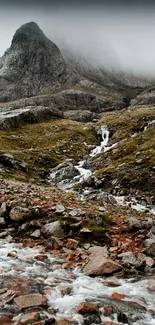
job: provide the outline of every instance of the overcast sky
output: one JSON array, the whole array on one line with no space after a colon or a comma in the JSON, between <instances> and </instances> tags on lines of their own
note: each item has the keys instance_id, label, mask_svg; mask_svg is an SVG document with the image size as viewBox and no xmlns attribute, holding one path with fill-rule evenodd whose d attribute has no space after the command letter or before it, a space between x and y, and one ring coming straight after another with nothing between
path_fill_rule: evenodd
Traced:
<instances>
[{"instance_id":1,"label":"overcast sky","mask_svg":"<svg viewBox=\"0 0 155 325\"><path fill-rule=\"evenodd\" d=\"M142 74L155 77L155 7L151 1L128 1L125 6L123 1L119 0L111 1L89 1L85 0L81 1L66 1L59 0L55 1L45 0L17 1L19 0L1 0L0 5L0 56L2 56L5 50L10 46L12 38L17 28L29 21L35 21L49 38L55 42L60 47L66 47L70 50L87 58L96 65L106 65L116 67L139 74Z\"/></svg>"}]
</instances>

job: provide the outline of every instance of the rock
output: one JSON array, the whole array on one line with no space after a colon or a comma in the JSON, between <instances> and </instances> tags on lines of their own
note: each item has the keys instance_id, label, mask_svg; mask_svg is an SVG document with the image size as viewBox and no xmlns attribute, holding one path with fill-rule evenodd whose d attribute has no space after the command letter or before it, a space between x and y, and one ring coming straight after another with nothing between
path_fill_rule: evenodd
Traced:
<instances>
[{"instance_id":1,"label":"rock","mask_svg":"<svg viewBox=\"0 0 155 325\"><path fill-rule=\"evenodd\" d=\"M35 238L39 238L41 236L41 232L40 229L38 229L34 231L31 235L31 237Z\"/></svg>"},{"instance_id":2,"label":"rock","mask_svg":"<svg viewBox=\"0 0 155 325\"><path fill-rule=\"evenodd\" d=\"M48 318L50 319L45 320L45 325L51 325L56 323L56 319L53 317ZM66 325L67 325L67 324L66 323Z\"/></svg>"},{"instance_id":3,"label":"rock","mask_svg":"<svg viewBox=\"0 0 155 325\"><path fill-rule=\"evenodd\" d=\"M65 180L67 181L72 180L75 176L79 175L79 172L73 164L74 164L73 160L68 160L60 164L56 167L51 169L48 178L49 183L54 184L58 184Z\"/></svg>"},{"instance_id":4,"label":"rock","mask_svg":"<svg viewBox=\"0 0 155 325\"><path fill-rule=\"evenodd\" d=\"M47 121L56 119L63 118L63 113L58 111L57 109L52 107L34 106L27 106L27 107L14 110L10 110L10 114L9 112L5 113L5 110L4 112L0 114L0 130L7 130L11 129L18 128L26 124L29 124L40 123L44 121ZM9 164L12 168L18 167L19 168L25 172L29 171L27 170L27 164L23 163L19 163L15 160L8 159L8 158L4 160L4 154L3 156L3 160L0 157L0 163L2 161L5 166Z\"/></svg>"},{"instance_id":5,"label":"rock","mask_svg":"<svg viewBox=\"0 0 155 325\"><path fill-rule=\"evenodd\" d=\"M95 259L91 261L85 266L84 271L87 274L96 276L101 275L108 275L118 271L122 269L122 266L119 264L109 259L107 259L99 260Z\"/></svg>"},{"instance_id":6,"label":"rock","mask_svg":"<svg viewBox=\"0 0 155 325\"><path fill-rule=\"evenodd\" d=\"M111 287L115 287L120 286L120 282L116 277L112 276L111 277L105 278L104 281L104 285L111 286Z\"/></svg>"},{"instance_id":7,"label":"rock","mask_svg":"<svg viewBox=\"0 0 155 325\"><path fill-rule=\"evenodd\" d=\"M89 261L87 265L85 266L83 270L84 272L85 273L89 275L98 275L111 274L122 269L122 266L108 258L107 246L102 247L98 246L94 246L89 249L90 256L89 257Z\"/></svg>"},{"instance_id":8,"label":"rock","mask_svg":"<svg viewBox=\"0 0 155 325\"><path fill-rule=\"evenodd\" d=\"M110 316L113 312L113 307L108 305L105 305L103 309L103 314L106 316Z\"/></svg>"},{"instance_id":9,"label":"rock","mask_svg":"<svg viewBox=\"0 0 155 325\"><path fill-rule=\"evenodd\" d=\"M128 297L127 295L118 293L119 292L115 292L112 294L112 298L117 300L121 300Z\"/></svg>"},{"instance_id":10,"label":"rock","mask_svg":"<svg viewBox=\"0 0 155 325\"><path fill-rule=\"evenodd\" d=\"M46 300L41 294L37 293L36 294L32 294L19 296L14 299L15 306L16 304L17 306L17 307L21 308L21 309L40 306L45 306L47 305L47 301Z\"/></svg>"},{"instance_id":11,"label":"rock","mask_svg":"<svg viewBox=\"0 0 155 325\"><path fill-rule=\"evenodd\" d=\"M0 225L2 221L3 223L4 218L7 217L8 213L6 204L4 201L1 205L0 210L0 221L1 219L0 223ZM5 224L5 221L4 222Z\"/></svg>"},{"instance_id":12,"label":"rock","mask_svg":"<svg viewBox=\"0 0 155 325\"><path fill-rule=\"evenodd\" d=\"M155 257L155 236L152 236L154 237L145 240L144 243L144 247L148 248L147 249L147 252L150 254L154 257Z\"/></svg>"},{"instance_id":13,"label":"rock","mask_svg":"<svg viewBox=\"0 0 155 325\"><path fill-rule=\"evenodd\" d=\"M105 212L105 208L101 206L98 208L99 213L100 212Z\"/></svg>"},{"instance_id":14,"label":"rock","mask_svg":"<svg viewBox=\"0 0 155 325\"><path fill-rule=\"evenodd\" d=\"M3 238L7 236L8 234L8 230L4 231L0 233L0 238Z\"/></svg>"},{"instance_id":15,"label":"rock","mask_svg":"<svg viewBox=\"0 0 155 325\"><path fill-rule=\"evenodd\" d=\"M148 280L148 290L152 292L155 292L155 279L152 279Z\"/></svg>"},{"instance_id":16,"label":"rock","mask_svg":"<svg viewBox=\"0 0 155 325\"><path fill-rule=\"evenodd\" d=\"M57 321L56 321L55 325L71 325L71 321L69 319L63 318L65 319L61 319Z\"/></svg>"},{"instance_id":17,"label":"rock","mask_svg":"<svg viewBox=\"0 0 155 325\"><path fill-rule=\"evenodd\" d=\"M146 256L144 254L140 253L139 252L136 256L131 252L127 252L120 254L117 256L122 257L122 262L123 266L127 267L131 267L132 266L136 268L136 269L143 268L145 267L146 263Z\"/></svg>"},{"instance_id":18,"label":"rock","mask_svg":"<svg viewBox=\"0 0 155 325\"><path fill-rule=\"evenodd\" d=\"M0 217L0 226L2 226L6 224L5 221L6 220L2 217Z\"/></svg>"},{"instance_id":19,"label":"rock","mask_svg":"<svg viewBox=\"0 0 155 325\"><path fill-rule=\"evenodd\" d=\"M5 53L0 60L0 69L1 89L0 100L1 102L14 100L20 98L30 97L41 93L49 91L57 86L66 82L67 78L70 78L67 72L66 65L60 51L56 45L45 36L36 23L30 21L29 23L22 25L16 32L13 38L11 46Z\"/></svg>"},{"instance_id":20,"label":"rock","mask_svg":"<svg viewBox=\"0 0 155 325\"><path fill-rule=\"evenodd\" d=\"M0 316L0 325L12 325L15 323L13 322L12 322L10 318L7 316Z\"/></svg>"},{"instance_id":21,"label":"rock","mask_svg":"<svg viewBox=\"0 0 155 325\"><path fill-rule=\"evenodd\" d=\"M129 230L136 229L141 229L142 227L141 221L137 219L134 217L129 217L131 218L127 219L127 223L129 228Z\"/></svg>"},{"instance_id":22,"label":"rock","mask_svg":"<svg viewBox=\"0 0 155 325\"><path fill-rule=\"evenodd\" d=\"M64 112L64 118L77 121L86 123L95 120L93 119L97 119L100 117L94 112L92 112L88 110L71 110Z\"/></svg>"},{"instance_id":23,"label":"rock","mask_svg":"<svg viewBox=\"0 0 155 325\"><path fill-rule=\"evenodd\" d=\"M99 309L97 305L92 303L83 302L79 304L76 308L76 312L82 314L92 314L99 313Z\"/></svg>"},{"instance_id":24,"label":"rock","mask_svg":"<svg viewBox=\"0 0 155 325\"><path fill-rule=\"evenodd\" d=\"M100 315L98 314L85 314L84 319L84 325L98 324L102 324L101 323Z\"/></svg>"},{"instance_id":25,"label":"rock","mask_svg":"<svg viewBox=\"0 0 155 325\"><path fill-rule=\"evenodd\" d=\"M45 234L51 235L51 236L60 238L64 236L64 233L60 223L60 221L54 221L56 222L49 223L43 226L42 231Z\"/></svg>"},{"instance_id":26,"label":"rock","mask_svg":"<svg viewBox=\"0 0 155 325\"><path fill-rule=\"evenodd\" d=\"M59 214L63 214L65 211L65 207L62 205L57 205L56 208L55 213Z\"/></svg>"},{"instance_id":27,"label":"rock","mask_svg":"<svg viewBox=\"0 0 155 325\"><path fill-rule=\"evenodd\" d=\"M21 206L17 206L13 208L12 208L10 212L9 216L11 220L17 222L25 220L24 221L29 218L30 218L31 215L31 211L27 208L19 207Z\"/></svg>"},{"instance_id":28,"label":"rock","mask_svg":"<svg viewBox=\"0 0 155 325\"><path fill-rule=\"evenodd\" d=\"M75 250L78 246L79 242L77 240L70 238L68 238L67 241L66 246L68 249L72 249Z\"/></svg>"},{"instance_id":29,"label":"rock","mask_svg":"<svg viewBox=\"0 0 155 325\"><path fill-rule=\"evenodd\" d=\"M19 325L25 325L34 324L35 321L39 320L40 316L39 312L29 312L23 316L20 320Z\"/></svg>"}]
</instances>

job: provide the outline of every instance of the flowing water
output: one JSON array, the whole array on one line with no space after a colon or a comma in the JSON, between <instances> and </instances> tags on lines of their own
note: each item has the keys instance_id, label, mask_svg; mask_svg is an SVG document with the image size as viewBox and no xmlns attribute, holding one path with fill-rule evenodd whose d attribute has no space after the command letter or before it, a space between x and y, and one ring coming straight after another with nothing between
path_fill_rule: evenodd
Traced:
<instances>
[{"instance_id":1,"label":"flowing water","mask_svg":"<svg viewBox=\"0 0 155 325\"><path fill-rule=\"evenodd\" d=\"M125 280L117 279L116 287L110 286L108 278L100 277L92 278L83 274L80 268L74 267L67 270L64 266L66 262L65 255L56 256L46 253L44 261L40 261L35 258L42 253L42 247L38 246L34 248L24 247L20 244L5 241L0 239L0 275L1 289L8 286L11 287L11 283L24 283L29 281L29 288L30 292L35 292L45 294L48 302L48 309L44 309L40 310L40 314L41 318L50 317L50 308L55 310L57 319L64 317L74 320L79 324L83 324L83 317L76 312L76 308L79 303L85 301L98 303L102 312L102 307L106 304L112 305L116 310L113 320L117 321L117 314L124 313L130 322L125 324L146 325L155 325L155 320L151 314L150 310L155 310L155 295L147 289L149 279L140 279L136 281L132 279ZM14 324L22 318L23 314L20 310L13 309L9 303L0 308L0 315L5 314L9 314L10 310L14 313ZM127 295L124 301L118 301L110 298L114 292ZM101 312L101 324L112 319L109 317L105 317ZM13 257L7 255L12 251L17 255Z\"/></svg>"},{"instance_id":2,"label":"flowing water","mask_svg":"<svg viewBox=\"0 0 155 325\"><path fill-rule=\"evenodd\" d=\"M28 283L29 293L37 292L45 295L48 302L48 308L43 308L39 311L41 320L51 316L51 309L56 311L55 317L58 319L66 317L80 325L84 323L83 316L76 312L77 305L81 302L97 302L100 308L100 312L101 322L98 324L103 324L107 321L114 321L121 324L122 319L124 324L131 325L155 325L155 295L153 291L149 291L148 286L150 280L155 280L153 276L145 278L133 279L117 279L109 281L106 277L97 277L93 278L85 275L80 267L72 266L66 269L66 258L65 254L53 255L49 253L43 253L43 247L39 246L34 248L24 247L20 244L14 243L12 238L9 237L4 240L0 238L0 280L1 288L11 288L13 284L19 285ZM94 149L89 155L92 157L103 151L107 151L110 147L108 148L109 132L106 126L101 127L102 139L101 145ZM11 302L0 307L0 315L5 314L13 313L14 324L17 324L23 316L23 312L12 306ZM85 161L80 161L76 167L80 174L68 183L72 185L76 183L82 182L91 176L91 171L84 168ZM113 306L115 313L111 316L105 317L102 311L104 305L108 305ZM114 292L126 295L123 300L117 300L111 297ZM124 197L116 197L117 203L123 205L125 201ZM38 260L37 256L41 254L46 256L43 260ZM111 284L115 282L116 288Z\"/></svg>"}]
</instances>

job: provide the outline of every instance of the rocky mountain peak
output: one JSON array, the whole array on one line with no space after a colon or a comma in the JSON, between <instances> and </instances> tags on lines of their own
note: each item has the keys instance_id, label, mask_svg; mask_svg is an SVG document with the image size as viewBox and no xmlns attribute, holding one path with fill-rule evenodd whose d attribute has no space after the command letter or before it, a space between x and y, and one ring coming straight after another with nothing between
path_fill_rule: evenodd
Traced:
<instances>
[{"instance_id":1,"label":"rocky mountain peak","mask_svg":"<svg viewBox=\"0 0 155 325\"><path fill-rule=\"evenodd\" d=\"M52 42L53 47L57 48L58 49L56 45L47 38L37 24L38 23L32 22L28 22L20 27L15 33L12 40L12 46L10 47L20 46L24 45L26 43L27 45L31 43L32 41L36 43L33 45L39 44L43 46L44 48L46 44L50 45Z\"/></svg>"},{"instance_id":2,"label":"rocky mountain peak","mask_svg":"<svg viewBox=\"0 0 155 325\"><path fill-rule=\"evenodd\" d=\"M56 88L65 83L69 79L69 75L66 69L66 65L59 49L52 41L47 38L39 27L35 22L30 22L23 25L16 31L12 41L11 46L0 60L0 86L1 92L0 97L0 101L8 101L26 97L30 97L36 95L46 93Z\"/></svg>"}]
</instances>

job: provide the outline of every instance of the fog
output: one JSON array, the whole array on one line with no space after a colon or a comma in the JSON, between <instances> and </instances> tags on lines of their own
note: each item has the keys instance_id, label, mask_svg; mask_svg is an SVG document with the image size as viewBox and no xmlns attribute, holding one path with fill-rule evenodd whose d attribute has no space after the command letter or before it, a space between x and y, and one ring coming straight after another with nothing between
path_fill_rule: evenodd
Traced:
<instances>
[{"instance_id":1,"label":"fog","mask_svg":"<svg viewBox=\"0 0 155 325\"><path fill-rule=\"evenodd\" d=\"M29 9L24 8L18 9L1 8L0 13L0 56L2 56L5 50L10 46L13 35L17 29L23 24L29 21L35 21L49 38L57 44L61 49L66 48L75 54L83 57L96 66L104 66L119 69L133 73L137 75L142 75L151 77L155 77L155 44L154 40L155 30L155 26L154 11L149 11L133 9L125 10L120 8L116 10L105 8L101 10L96 8L81 10L70 9L66 10L58 7L48 9L45 7L41 9L36 7Z\"/></svg>"}]
</instances>

